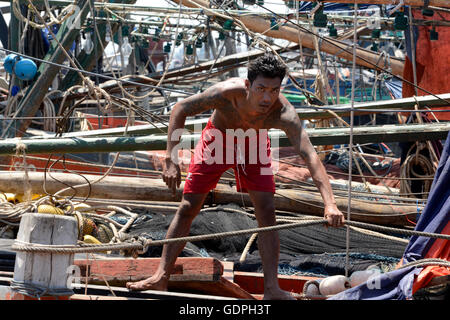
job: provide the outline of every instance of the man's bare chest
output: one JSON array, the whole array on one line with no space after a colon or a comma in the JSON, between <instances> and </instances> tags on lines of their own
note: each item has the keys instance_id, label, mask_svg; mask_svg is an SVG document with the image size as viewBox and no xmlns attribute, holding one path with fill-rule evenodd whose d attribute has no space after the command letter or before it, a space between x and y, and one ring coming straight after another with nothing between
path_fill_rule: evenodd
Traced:
<instances>
[{"instance_id":1,"label":"man's bare chest","mask_svg":"<svg viewBox=\"0 0 450 320\"><path fill-rule=\"evenodd\" d=\"M271 129L270 121L272 114L268 112L267 114L261 114L257 115L253 114L251 108L247 106L232 104L230 104L230 107L225 110L215 110L214 114L212 119L215 126L223 130L230 129L242 129L244 130L253 129L257 130L262 129Z\"/></svg>"}]
</instances>

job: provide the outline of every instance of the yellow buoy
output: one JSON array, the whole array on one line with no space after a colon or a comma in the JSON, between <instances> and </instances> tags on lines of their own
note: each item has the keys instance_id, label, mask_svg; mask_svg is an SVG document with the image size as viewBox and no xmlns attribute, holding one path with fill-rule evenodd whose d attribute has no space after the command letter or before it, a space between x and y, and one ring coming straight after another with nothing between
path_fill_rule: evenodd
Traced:
<instances>
[{"instance_id":1,"label":"yellow buoy","mask_svg":"<svg viewBox=\"0 0 450 320\"><path fill-rule=\"evenodd\" d=\"M93 244L102 244L99 240L94 237L90 235L84 235L83 240L83 242Z\"/></svg>"},{"instance_id":2,"label":"yellow buoy","mask_svg":"<svg viewBox=\"0 0 450 320\"><path fill-rule=\"evenodd\" d=\"M91 244L103 244L98 239L90 235L84 235L83 240L84 243ZM109 252L107 251L100 251L100 253L104 253L106 254Z\"/></svg>"},{"instance_id":3,"label":"yellow buoy","mask_svg":"<svg viewBox=\"0 0 450 320\"><path fill-rule=\"evenodd\" d=\"M26 195L21 194L17 194L15 198L17 201L22 202L26 201L25 196ZM30 199L28 200L36 200L42 197L42 195L38 194L32 194Z\"/></svg>"},{"instance_id":4,"label":"yellow buoy","mask_svg":"<svg viewBox=\"0 0 450 320\"><path fill-rule=\"evenodd\" d=\"M64 215L64 211L62 209L49 205L43 204L38 206L38 213L56 214L60 215Z\"/></svg>"}]
</instances>

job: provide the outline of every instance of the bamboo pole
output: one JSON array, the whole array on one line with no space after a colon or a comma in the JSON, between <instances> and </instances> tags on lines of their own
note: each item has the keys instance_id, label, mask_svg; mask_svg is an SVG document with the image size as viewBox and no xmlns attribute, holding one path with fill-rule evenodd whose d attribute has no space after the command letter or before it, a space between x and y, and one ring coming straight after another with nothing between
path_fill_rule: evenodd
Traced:
<instances>
[{"instance_id":1,"label":"bamboo pole","mask_svg":"<svg viewBox=\"0 0 450 320\"><path fill-rule=\"evenodd\" d=\"M269 21L257 16L245 15L247 16L236 16L235 18L243 23L251 31L259 33L264 33L265 36L287 40L296 43L302 42L302 46L315 50L314 39L315 35L301 31L293 27L279 26L279 30L271 30L271 26ZM399 76L403 76L404 61L394 57L389 57L389 66L384 59L380 59L380 54L361 48L357 48L356 53L357 57L356 64L378 70L391 68L391 72L395 75ZM321 50L328 53L349 61L353 60L351 49L352 46L340 41L325 37L326 41L322 41ZM187 7L196 8L200 7L209 8L209 2L204 0L181 0L182 4ZM205 10L205 14L212 15L219 15L213 11ZM177 4L179 3L176 0L170 0ZM219 16L223 18L220 14Z\"/></svg>"},{"instance_id":2,"label":"bamboo pole","mask_svg":"<svg viewBox=\"0 0 450 320\"><path fill-rule=\"evenodd\" d=\"M152 134L143 136L133 137L83 137L61 138L19 139L6 139L0 141L0 155L15 155L18 145L25 145L27 154L72 153L88 153L130 151L165 150L168 137L162 134ZM366 143L418 141L446 139L450 128L450 123L436 123L432 124L388 125L353 128L353 141L361 144ZM350 128L346 127L336 128L309 128L305 129L313 145L323 145L348 144L350 135ZM268 132L273 146L291 146L290 141L283 130L272 130ZM179 147L190 150L194 148L200 137L200 133L182 135Z\"/></svg>"}]
</instances>

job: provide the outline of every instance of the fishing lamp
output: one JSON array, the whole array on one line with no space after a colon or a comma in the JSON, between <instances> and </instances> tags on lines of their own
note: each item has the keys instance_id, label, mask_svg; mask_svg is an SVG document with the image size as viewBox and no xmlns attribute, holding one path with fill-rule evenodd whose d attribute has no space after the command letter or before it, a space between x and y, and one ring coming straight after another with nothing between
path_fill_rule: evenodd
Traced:
<instances>
[{"instance_id":1,"label":"fishing lamp","mask_svg":"<svg viewBox=\"0 0 450 320\"><path fill-rule=\"evenodd\" d=\"M435 27L434 25L430 31L430 40L433 41L437 41L438 39L438 33L435 29Z\"/></svg>"},{"instance_id":2,"label":"fishing lamp","mask_svg":"<svg viewBox=\"0 0 450 320\"><path fill-rule=\"evenodd\" d=\"M156 42L158 42L160 39L160 34L161 30L158 26L155 30L154 36L153 36L152 40Z\"/></svg>"},{"instance_id":3,"label":"fishing lamp","mask_svg":"<svg viewBox=\"0 0 450 320\"><path fill-rule=\"evenodd\" d=\"M431 17L434 15L434 10L428 8L424 8L422 11L422 15L424 16Z\"/></svg>"},{"instance_id":4,"label":"fishing lamp","mask_svg":"<svg viewBox=\"0 0 450 320\"><path fill-rule=\"evenodd\" d=\"M279 30L279 28L276 18L272 17L270 20L270 29L273 30Z\"/></svg>"},{"instance_id":5,"label":"fishing lamp","mask_svg":"<svg viewBox=\"0 0 450 320\"><path fill-rule=\"evenodd\" d=\"M428 7L430 0L424 0L424 6L422 10L422 15L425 16L432 17L434 15L434 11Z\"/></svg>"},{"instance_id":6,"label":"fishing lamp","mask_svg":"<svg viewBox=\"0 0 450 320\"><path fill-rule=\"evenodd\" d=\"M125 36L129 36L129 26L125 25L122 27L122 36L125 37Z\"/></svg>"},{"instance_id":7,"label":"fishing lamp","mask_svg":"<svg viewBox=\"0 0 450 320\"><path fill-rule=\"evenodd\" d=\"M169 42L168 41L164 47L164 51L165 53L169 53L171 50L171 43Z\"/></svg>"},{"instance_id":8,"label":"fishing lamp","mask_svg":"<svg viewBox=\"0 0 450 320\"><path fill-rule=\"evenodd\" d=\"M84 32L84 41L82 41L82 46L84 50L87 54L91 54L94 48L94 45L91 39L91 34L90 32L86 32L85 34Z\"/></svg>"},{"instance_id":9,"label":"fishing lamp","mask_svg":"<svg viewBox=\"0 0 450 320\"><path fill-rule=\"evenodd\" d=\"M378 43L374 42L373 43L371 47L371 50L374 51L378 51Z\"/></svg>"},{"instance_id":10,"label":"fishing lamp","mask_svg":"<svg viewBox=\"0 0 450 320\"><path fill-rule=\"evenodd\" d=\"M188 44L186 48L186 55L192 55L194 50L193 49L192 45L190 44Z\"/></svg>"},{"instance_id":11,"label":"fishing lamp","mask_svg":"<svg viewBox=\"0 0 450 320\"><path fill-rule=\"evenodd\" d=\"M230 20L226 20L223 25L223 29L225 30L229 30L227 31L231 30L231 28L233 24L233 20L229 19Z\"/></svg>"},{"instance_id":12,"label":"fishing lamp","mask_svg":"<svg viewBox=\"0 0 450 320\"><path fill-rule=\"evenodd\" d=\"M371 34L371 38L373 39L377 39L380 38L381 33L381 29L373 29Z\"/></svg>"},{"instance_id":13,"label":"fishing lamp","mask_svg":"<svg viewBox=\"0 0 450 320\"><path fill-rule=\"evenodd\" d=\"M196 38L195 45L196 48L202 48L203 44L202 38L200 36Z\"/></svg>"},{"instance_id":14,"label":"fishing lamp","mask_svg":"<svg viewBox=\"0 0 450 320\"><path fill-rule=\"evenodd\" d=\"M262 6L263 4L264 6L264 0L258 0L257 3L257 4Z\"/></svg>"},{"instance_id":15,"label":"fishing lamp","mask_svg":"<svg viewBox=\"0 0 450 320\"><path fill-rule=\"evenodd\" d=\"M335 24L331 24L331 26L329 28L329 36L332 37L337 37L337 30L334 25Z\"/></svg>"},{"instance_id":16,"label":"fishing lamp","mask_svg":"<svg viewBox=\"0 0 450 320\"><path fill-rule=\"evenodd\" d=\"M323 8L320 8L315 12L314 17L313 24L315 27L322 28L326 27L328 22L327 15L323 13Z\"/></svg>"},{"instance_id":17,"label":"fishing lamp","mask_svg":"<svg viewBox=\"0 0 450 320\"><path fill-rule=\"evenodd\" d=\"M295 5L295 4L294 0L290 0L286 2L288 3L287 4L288 8L293 9L294 9Z\"/></svg>"},{"instance_id":18,"label":"fishing lamp","mask_svg":"<svg viewBox=\"0 0 450 320\"><path fill-rule=\"evenodd\" d=\"M223 32L219 32L219 36L218 39L220 40L224 40L225 38L225 34Z\"/></svg>"},{"instance_id":19,"label":"fishing lamp","mask_svg":"<svg viewBox=\"0 0 450 320\"><path fill-rule=\"evenodd\" d=\"M408 21L407 17L404 14L404 12L397 12L396 15L394 22L394 29L397 30L406 30Z\"/></svg>"},{"instance_id":20,"label":"fishing lamp","mask_svg":"<svg viewBox=\"0 0 450 320\"><path fill-rule=\"evenodd\" d=\"M177 38L175 44L177 46L179 46L181 43L184 35L181 31L177 36Z\"/></svg>"}]
</instances>

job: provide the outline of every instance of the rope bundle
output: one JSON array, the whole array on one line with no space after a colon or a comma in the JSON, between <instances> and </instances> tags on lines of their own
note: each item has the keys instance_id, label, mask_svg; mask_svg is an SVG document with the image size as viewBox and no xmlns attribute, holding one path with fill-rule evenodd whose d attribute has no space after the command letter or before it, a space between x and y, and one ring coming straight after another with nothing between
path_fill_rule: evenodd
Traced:
<instances>
[{"instance_id":1,"label":"rope bundle","mask_svg":"<svg viewBox=\"0 0 450 320\"><path fill-rule=\"evenodd\" d=\"M48 0L44 0L45 8L45 15L49 18L50 22L42 24L39 24L23 16L21 12L19 0L13 0L12 5L13 11L15 16L20 20L27 23L34 28L43 29L48 26L57 25L61 24L76 12L76 0L74 3L67 6L62 9L60 13L57 17L54 16L48 2ZM39 17L43 20L44 20L44 17Z\"/></svg>"},{"instance_id":2,"label":"rope bundle","mask_svg":"<svg viewBox=\"0 0 450 320\"><path fill-rule=\"evenodd\" d=\"M427 147L423 144L414 144L409 150L406 158L404 162L401 167L400 177L408 179L402 179L400 186L400 193L409 195L413 194L417 194L413 188L414 182L409 178L421 178L421 190L420 194L422 198L426 198L431 188L432 180L427 179L434 176L435 170L431 161L431 160L419 152ZM413 153L412 151L414 147L417 150ZM419 168L421 172L417 172Z\"/></svg>"}]
</instances>

